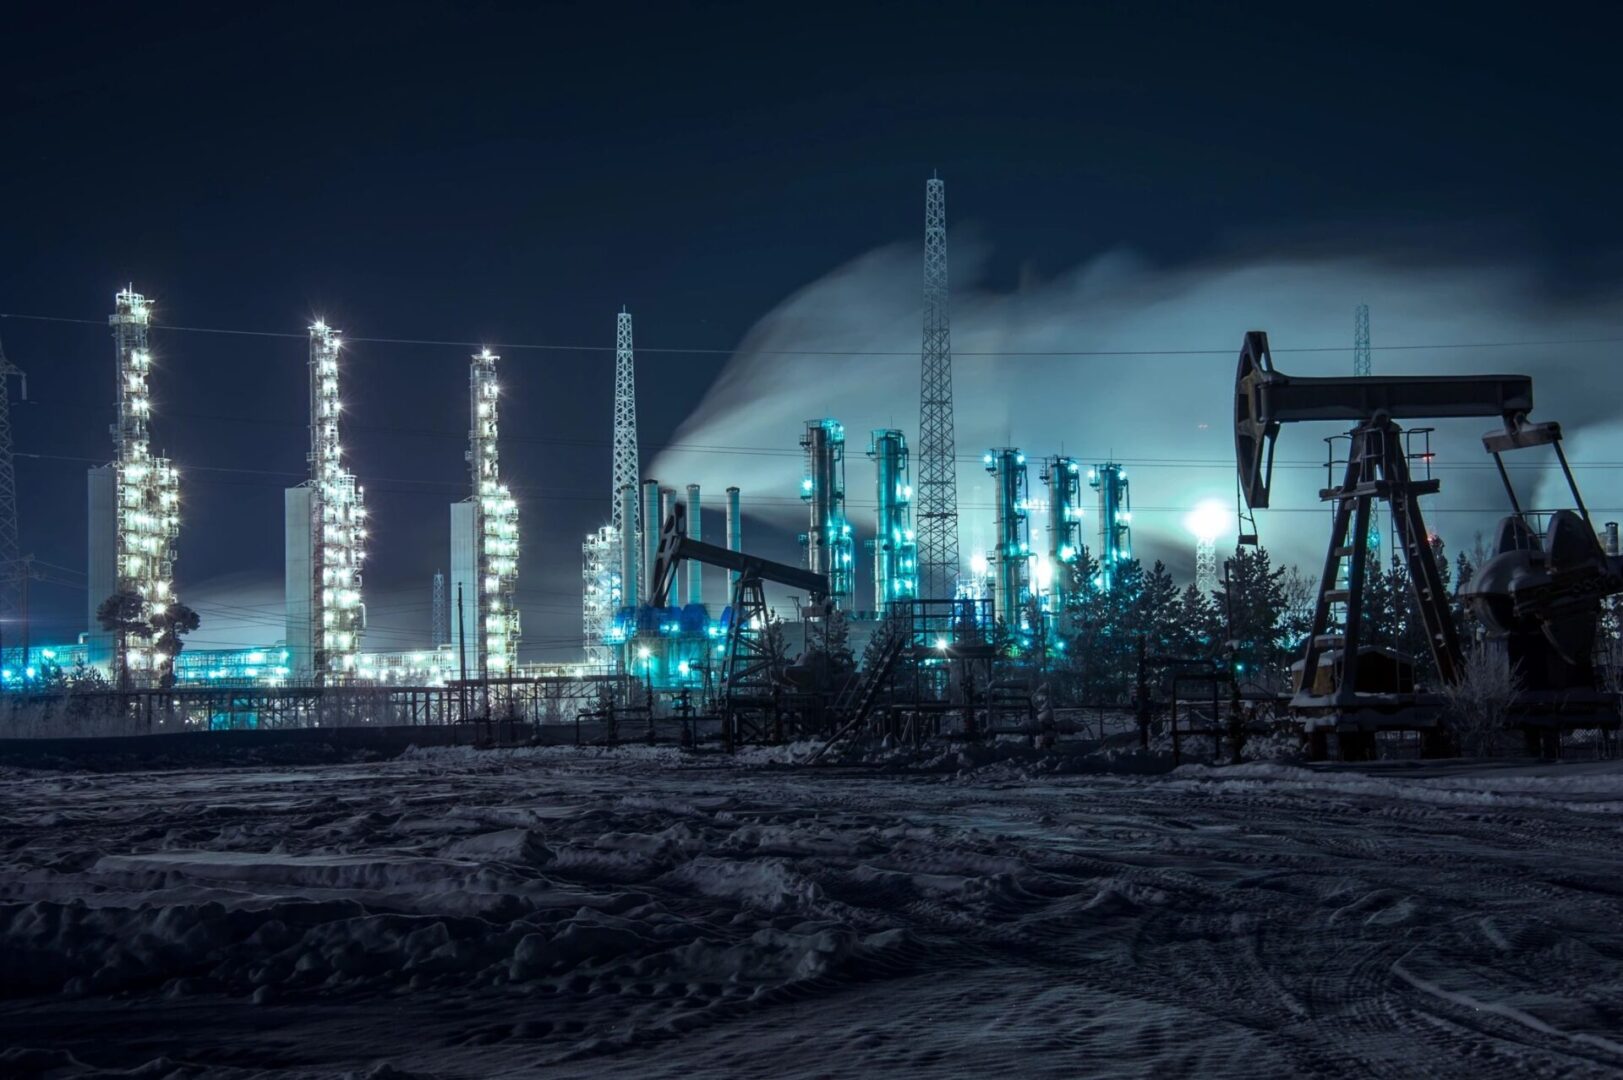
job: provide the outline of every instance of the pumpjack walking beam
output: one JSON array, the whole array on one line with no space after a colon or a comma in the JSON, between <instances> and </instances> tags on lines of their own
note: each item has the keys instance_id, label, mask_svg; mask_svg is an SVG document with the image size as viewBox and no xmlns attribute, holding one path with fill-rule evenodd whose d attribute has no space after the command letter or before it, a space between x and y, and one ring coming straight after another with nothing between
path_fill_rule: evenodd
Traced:
<instances>
[{"instance_id":1,"label":"pumpjack walking beam","mask_svg":"<svg viewBox=\"0 0 1623 1080\"><path fill-rule=\"evenodd\" d=\"M1250 510L1268 508L1275 446L1282 424L1309 421L1353 421L1352 441L1343 483L1319 494L1336 509L1311 631L1304 650L1302 682L1292 704L1347 709L1371 699L1359 697L1358 656L1362 626L1362 594L1368 559L1367 544L1372 501L1390 503L1399 547L1403 551L1415 600L1441 678L1456 682L1461 664L1460 647L1418 498L1438 491L1438 481L1412 478L1396 421L1497 415L1508 433L1523 430L1533 402L1531 377L1520 375L1339 377L1305 378L1285 375L1274 367L1265 331L1252 331L1247 333L1239 358L1235 388L1235 438L1239 488ZM1314 693L1317 668L1325 652L1341 652L1330 695ZM1338 634L1332 624L1335 607L1345 610Z\"/></svg>"}]
</instances>

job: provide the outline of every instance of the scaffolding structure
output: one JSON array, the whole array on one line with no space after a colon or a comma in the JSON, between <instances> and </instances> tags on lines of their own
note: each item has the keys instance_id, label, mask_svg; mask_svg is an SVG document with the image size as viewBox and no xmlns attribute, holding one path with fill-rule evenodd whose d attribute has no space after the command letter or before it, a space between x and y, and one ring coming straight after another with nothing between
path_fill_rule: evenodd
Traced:
<instances>
[{"instance_id":1,"label":"scaffolding structure","mask_svg":"<svg viewBox=\"0 0 1623 1080\"><path fill-rule=\"evenodd\" d=\"M139 610L126 612L125 627L113 631L112 672L115 685L164 685L172 675L173 655L158 649L159 628L174 601L173 568L179 525L178 473L167 458L152 454L149 427L152 410L150 387L151 359L148 337L152 309L145 298L130 287L117 293L111 323L115 342L117 387L117 422L111 427L115 449L112 478L114 593L139 597ZM92 607L108 598L90 597Z\"/></svg>"},{"instance_id":2,"label":"scaffolding structure","mask_svg":"<svg viewBox=\"0 0 1623 1080\"><path fill-rule=\"evenodd\" d=\"M473 532L476 591L475 638L478 677L506 676L515 670L522 625L516 603L519 543L518 510L507 485L501 482L499 464L498 380L495 366L499 358L487 348L474 355L470 365L470 447L467 453L473 489Z\"/></svg>"},{"instance_id":3,"label":"scaffolding structure","mask_svg":"<svg viewBox=\"0 0 1623 1080\"><path fill-rule=\"evenodd\" d=\"M932 176L926 186L923 343L921 361L921 379L917 529L920 568L919 595L927 599L952 599L956 596L959 560L955 441L950 342L948 273L944 182Z\"/></svg>"},{"instance_id":4,"label":"scaffolding structure","mask_svg":"<svg viewBox=\"0 0 1623 1080\"><path fill-rule=\"evenodd\" d=\"M309 327L311 391L309 510L310 546L310 675L318 682L354 677L366 615L361 590L366 529L363 492L354 475L345 470L340 439L339 355L342 347L341 333L318 320Z\"/></svg>"},{"instance_id":5,"label":"scaffolding structure","mask_svg":"<svg viewBox=\"0 0 1623 1080\"><path fill-rule=\"evenodd\" d=\"M897 601L914 599L918 589L917 540L912 521L913 488L909 482L909 457L904 432L894 429L877 429L872 432L868 456L876 465L876 510L875 537L871 544L874 562L875 607L883 616Z\"/></svg>"}]
</instances>

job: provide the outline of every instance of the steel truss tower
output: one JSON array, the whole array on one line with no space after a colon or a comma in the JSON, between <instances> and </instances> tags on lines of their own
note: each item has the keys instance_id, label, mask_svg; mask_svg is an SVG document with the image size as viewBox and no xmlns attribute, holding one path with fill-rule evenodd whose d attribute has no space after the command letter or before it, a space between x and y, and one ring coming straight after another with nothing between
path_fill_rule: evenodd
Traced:
<instances>
[{"instance_id":1,"label":"steel truss tower","mask_svg":"<svg viewBox=\"0 0 1623 1080\"><path fill-rule=\"evenodd\" d=\"M19 519L16 495L13 453L13 434L10 416L10 378L15 375L21 380L22 398L26 400L26 374L11 364L0 345L0 620L12 616L16 609L23 567L21 557Z\"/></svg>"},{"instance_id":2,"label":"steel truss tower","mask_svg":"<svg viewBox=\"0 0 1623 1080\"><path fill-rule=\"evenodd\" d=\"M432 581L431 644L436 650L449 642L448 617L445 574L440 570L436 570Z\"/></svg>"},{"instance_id":3,"label":"steel truss tower","mask_svg":"<svg viewBox=\"0 0 1623 1080\"><path fill-rule=\"evenodd\" d=\"M636 487L639 479L632 315L623 308L617 317L613 444L613 472L611 490L611 525L618 533L623 523L619 493L626 487Z\"/></svg>"},{"instance_id":4,"label":"steel truss tower","mask_svg":"<svg viewBox=\"0 0 1623 1080\"><path fill-rule=\"evenodd\" d=\"M1369 305L1360 303L1355 309L1355 338L1353 360L1353 375L1358 376L1369 376L1372 372L1369 314Z\"/></svg>"},{"instance_id":5,"label":"steel truss tower","mask_svg":"<svg viewBox=\"0 0 1623 1080\"><path fill-rule=\"evenodd\" d=\"M922 350L916 525L920 566L919 595L925 599L953 599L956 593L959 559L954 420L951 369L944 183L934 176L926 184L923 345Z\"/></svg>"},{"instance_id":6,"label":"steel truss tower","mask_svg":"<svg viewBox=\"0 0 1623 1080\"><path fill-rule=\"evenodd\" d=\"M637 582L625 580L626 537L630 536L630 554L640 551L637 499L623 500L623 491L637 491L639 481L632 315L623 308L616 319L616 358L612 442L611 511L610 524L588 534L583 544L583 637L587 662L607 669L619 652L608 644L617 611L637 603Z\"/></svg>"},{"instance_id":7,"label":"steel truss tower","mask_svg":"<svg viewBox=\"0 0 1623 1080\"><path fill-rule=\"evenodd\" d=\"M470 448L467 454L473 484L475 563L478 586L475 624L477 668L480 677L511 675L517 665L517 648L520 637L520 619L516 604L519 538L517 506L507 486L500 481L498 441L498 384L495 370L498 357L485 348L473 356L470 368Z\"/></svg>"},{"instance_id":8,"label":"steel truss tower","mask_svg":"<svg viewBox=\"0 0 1623 1080\"><path fill-rule=\"evenodd\" d=\"M135 620L147 627L162 620L174 600L172 574L179 523L178 475L168 459L152 455L150 444L151 395L148 380L152 365L148 342L151 308L144 297L129 287L117 294L115 312L109 319L115 341L117 385L117 422L111 427L115 448L112 482L114 593L138 595L141 608ZM156 649L157 628L115 631L113 638L113 677L116 685L162 685L172 672L173 656ZM91 597L92 605L107 599Z\"/></svg>"},{"instance_id":9,"label":"steel truss tower","mask_svg":"<svg viewBox=\"0 0 1623 1080\"><path fill-rule=\"evenodd\" d=\"M311 434L309 491L311 600L309 605L311 674L317 681L348 677L354 674L365 618L361 589L366 530L363 492L354 475L344 470L340 438L339 355L342 345L340 333L319 320L310 326Z\"/></svg>"}]
</instances>

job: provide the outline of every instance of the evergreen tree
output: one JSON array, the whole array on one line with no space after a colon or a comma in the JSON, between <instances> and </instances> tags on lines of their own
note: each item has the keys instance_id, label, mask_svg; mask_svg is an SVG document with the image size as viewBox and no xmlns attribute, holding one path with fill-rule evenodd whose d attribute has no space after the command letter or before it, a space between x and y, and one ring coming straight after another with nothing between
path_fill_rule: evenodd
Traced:
<instances>
[{"instance_id":1,"label":"evergreen tree","mask_svg":"<svg viewBox=\"0 0 1623 1080\"><path fill-rule=\"evenodd\" d=\"M1282 623L1287 604L1284 583L1286 569L1274 567L1266 549L1259 547L1254 549L1239 548L1227 565L1225 579L1217 594L1218 608L1231 623L1238 671L1244 677L1257 676L1267 685L1284 685L1289 661L1289 647L1283 638Z\"/></svg>"}]
</instances>

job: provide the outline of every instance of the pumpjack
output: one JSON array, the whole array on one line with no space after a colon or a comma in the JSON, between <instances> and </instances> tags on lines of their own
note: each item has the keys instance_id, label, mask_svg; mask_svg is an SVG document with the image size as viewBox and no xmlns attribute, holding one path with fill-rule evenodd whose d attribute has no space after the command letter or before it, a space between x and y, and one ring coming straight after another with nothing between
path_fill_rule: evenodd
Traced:
<instances>
[{"instance_id":1,"label":"pumpjack","mask_svg":"<svg viewBox=\"0 0 1623 1080\"><path fill-rule=\"evenodd\" d=\"M1390 507L1397 548L1405 560L1414 601L1440 680L1453 685L1464 676L1462 648L1418 498L1438 492L1440 481L1412 477L1399 421L1498 416L1502 426L1484 436L1484 447L1494 458L1513 510L1498 528L1497 552L1474 577L1465 595L1484 626L1498 662L1514 666L1523 683L1513 715L1528 734L1578 726L1617 727L1617 697L1600 686L1591 658L1604 599L1623 591L1623 560L1602 550L1561 447L1560 424L1530 422L1533 380L1525 375L1296 377L1275 369L1265 331L1250 331L1240 353L1234 394L1237 479L1247 512L1268 508L1276 442L1283 424L1310 421L1352 421L1343 482L1319 493L1335 512L1293 709L1305 722L1314 750L1322 755L1330 733L1336 734L1344 756L1370 756L1379 729L1412 729L1428 733L1427 750L1441 753L1442 695L1381 685L1361 676L1360 652L1372 506L1380 500ZM1502 459L1504 452L1552 446L1578 509L1549 513L1522 509ZM1241 543L1256 543L1254 527L1241 533ZM1330 666L1328 688L1318 676L1323 662Z\"/></svg>"},{"instance_id":2,"label":"pumpjack","mask_svg":"<svg viewBox=\"0 0 1623 1080\"><path fill-rule=\"evenodd\" d=\"M728 749L745 740L763 741L782 738L782 691L773 673L776 661L768 641L764 582L774 582L806 592L810 606L828 606L829 582L825 575L690 538L687 534L685 505L677 502L663 524L653 570L652 605L664 606L682 560L692 560L735 573L723 671L722 738Z\"/></svg>"}]
</instances>

